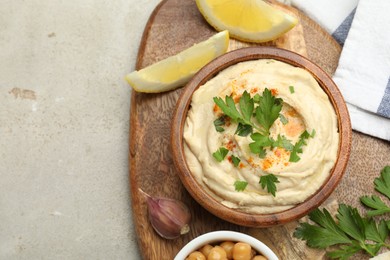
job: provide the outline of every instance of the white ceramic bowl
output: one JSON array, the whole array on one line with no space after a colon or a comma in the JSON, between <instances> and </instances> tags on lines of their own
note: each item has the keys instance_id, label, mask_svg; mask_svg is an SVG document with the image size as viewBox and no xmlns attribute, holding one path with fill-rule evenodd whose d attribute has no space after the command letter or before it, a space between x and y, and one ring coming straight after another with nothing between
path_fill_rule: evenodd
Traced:
<instances>
[{"instance_id":1,"label":"white ceramic bowl","mask_svg":"<svg viewBox=\"0 0 390 260\"><path fill-rule=\"evenodd\" d=\"M278 260L278 258L275 254L270 248L260 241L248 235L242 233L231 231L213 231L215 232L210 232L197 237L185 245L178 253L173 260L182 260L186 259L191 252L195 251L203 246L207 244L212 244L225 241L242 242L248 243L252 248L266 257L270 260Z\"/></svg>"}]
</instances>

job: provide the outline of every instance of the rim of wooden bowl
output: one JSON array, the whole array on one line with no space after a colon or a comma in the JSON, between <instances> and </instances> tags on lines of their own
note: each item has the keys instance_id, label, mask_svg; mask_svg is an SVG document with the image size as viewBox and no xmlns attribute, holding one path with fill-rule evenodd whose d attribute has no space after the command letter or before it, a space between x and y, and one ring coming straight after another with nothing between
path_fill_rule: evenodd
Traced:
<instances>
[{"instance_id":1,"label":"rim of wooden bowl","mask_svg":"<svg viewBox=\"0 0 390 260\"><path fill-rule=\"evenodd\" d=\"M296 53L287 50L274 47L257 46L253 47L244 48L229 52L215 59L202 68L187 84L178 101L173 116L171 132L171 143L173 159L180 178L183 184L192 197L202 206L211 213L216 216L229 222L243 226L254 227L268 227L287 223L302 217L317 207L329 197L340 181L345 171L350 154L352 130L349 115L346 104L339 89L327 73L326 73L318 66L306 58ZM280 212L268 214L256 214L248 213L227 207L223 205L206 192L196 180L190 171L187 165L184 153L183 132L185 122L187 114L191 101L193 92L200 86L204 84L215 76L221 71L231 66L240 62L260 59L272 59L280 61L305 69L311 73L328 96L335 110L338 121L339 137L339 146L337 159L329 177L319 190L303 202L290 209Z\"/></svg>"}]
</instances>

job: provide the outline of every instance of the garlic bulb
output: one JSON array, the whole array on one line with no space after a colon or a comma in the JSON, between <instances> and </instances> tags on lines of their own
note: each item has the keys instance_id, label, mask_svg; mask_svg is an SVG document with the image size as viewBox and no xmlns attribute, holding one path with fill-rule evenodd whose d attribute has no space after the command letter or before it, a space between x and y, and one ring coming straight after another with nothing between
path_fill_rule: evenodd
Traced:
<instances>
[{"instance_id":1,"label":"garlic bulb","mask_svg":"<svg viewBox=\"0 0 390 260\"><path fill-rule=\"evenodd\" d=\"M190 211L186 205L180 201L174 199L166 198L159 197L155 198L146 193L140 189L140 190L144 195L146 199L148 210L149 219L154 229L158 234L164 238L169 239L173 239L178 237L189 232L189 223L191 219Z\"/></svg>"}]
</instances>

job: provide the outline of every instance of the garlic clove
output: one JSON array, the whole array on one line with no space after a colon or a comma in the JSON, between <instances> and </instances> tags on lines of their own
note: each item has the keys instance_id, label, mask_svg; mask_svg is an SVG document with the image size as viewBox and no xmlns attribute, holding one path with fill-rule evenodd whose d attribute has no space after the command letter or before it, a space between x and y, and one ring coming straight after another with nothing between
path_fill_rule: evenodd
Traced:
<instances>
[{"instance_id":1,"label":"garlic clove","mask_svg":"<svg viewBox=\"0 0 390 260\"><path fill-rule=\"evenodd\" d=\"M178 237L189 232L190 228L189 223L191 219L191 215L189 210L187 206L179 200L167 198L157 197L156 198L151 196L140 189L140 190L145 196L148 208L149 221L151 222L152 226L157 233L164 238L169 239L173 239Z\"/></svg>"}]
</instances>

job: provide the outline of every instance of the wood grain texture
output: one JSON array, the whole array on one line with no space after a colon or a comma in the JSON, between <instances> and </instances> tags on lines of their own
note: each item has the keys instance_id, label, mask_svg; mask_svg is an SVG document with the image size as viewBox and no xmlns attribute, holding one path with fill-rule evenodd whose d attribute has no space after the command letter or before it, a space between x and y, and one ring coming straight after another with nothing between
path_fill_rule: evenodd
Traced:
<instances>
[{"instance_id":1,"label":"wood grain texture","mask_svg":"<svg viewBox=\"0 0 390 260\"><path fill-rule=\"evenodd\" d=\"M172 259L182 246L195 237L209 231L226 229L244 232L258 238L273 249L281 259L324 259L324 251L307 248L304 242L293 238L292 234L299 222L295 221L282 226L263 229L247 228L231 224L215 217L193 200L182 185L173 165L170 143L170 126L174 107L182 89L160 94L145 94L133 92L131 104L129 161L130 165L130 181L133 215L140 251L144 259ZM145 29L141 43L137 61L137 70L176 53L206 39L216 32L205 22L192 0L164 0L154 11ZM358 197L373 190L372 180L378 176L380 169L390 162L390 143L355 132L352 139L352 150L346 173L336 190L323 204L333 212L337 209L337 202L347 203L360 207ZM304 55L324 69L328 74L333 74L337 66L341 48L322 28L300 12L292 8L287 8L299 17L300 24L281 39L267 44L295 51ZM175 240L166 240L159 237L153 230L148 222L146 205L139 188L154 196L164 196L179 199L186 203L191 209L193 220L190 233ZM230 44L231 50L246 45L233 39ZM356 259L367 259L362 254Z\"/></svg>"}]
</instances>

